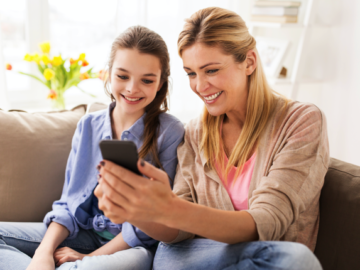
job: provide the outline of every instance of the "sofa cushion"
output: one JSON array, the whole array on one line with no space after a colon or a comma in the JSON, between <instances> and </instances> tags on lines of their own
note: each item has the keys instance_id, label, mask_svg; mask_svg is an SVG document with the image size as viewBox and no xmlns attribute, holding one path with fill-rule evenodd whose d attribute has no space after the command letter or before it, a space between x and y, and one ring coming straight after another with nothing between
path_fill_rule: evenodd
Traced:
<instances>
[{"instance_id":1,"label":"sofa cushion","mask_svg":"<svg viewBox=\"0 0 360 270\"><path fill-rule=\"evenodd\" d=\"M66 162L71 148L71 141L78 121L85 113L86 109L86 105L81 105L70 111L66 111L45 113L30 113L15 111L10 112L0 111L0 221L18 221L37 222L41 221L46 213L51 210L52 202L60 198L61 193L64 181Z\"/></svg>"},{"instance_id":2,"label":"sofa cushion","mask_svg":"<svg viewBox=\"0 0 360 270\"><path fill-rule=\"evenodd\" d=\"M330 166L325 178L324 186L321 193L320 202L320 226L315 254L319 259L323 266L324 270L347 269L345 270L360 269L360 260L359 256L360 246L360 167L335 159L331 159Z\"/></svg>"}]
</instances>

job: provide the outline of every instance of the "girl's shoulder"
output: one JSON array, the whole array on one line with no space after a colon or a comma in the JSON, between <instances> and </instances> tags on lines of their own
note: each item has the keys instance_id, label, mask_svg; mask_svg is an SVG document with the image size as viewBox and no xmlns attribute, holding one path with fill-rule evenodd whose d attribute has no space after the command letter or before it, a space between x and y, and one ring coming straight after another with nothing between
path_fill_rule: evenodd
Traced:
<instances>
[{"instance_id":1,"label":"girl's shoulder","mask_svg":"<svg viewBox=\"0 0 360 270\"><path fill-rule=\"evenodd\" d=\"M81 130L79 131L88 130L86 131L93 130L102 129L107 122L110 122L110 116L108 116L109 112L108 108L94 112L88 113L81 117L81 118L78 123L77 128Z\"/></svg>"},{"instance_id":2,"label":"girl's shoulder","mask_svg":"<svg viewBox=\"0 0 360 270\"><path fill-rule=\"evenodd\" d=\"M161 113L159 116L160 127L159 128L159 135L161 136L174 138L175 141L176 139L177 138L182 138L184 135L185 130L184 125L178 118L170 114L166 113Z\"/></svg>"}]
</instances>

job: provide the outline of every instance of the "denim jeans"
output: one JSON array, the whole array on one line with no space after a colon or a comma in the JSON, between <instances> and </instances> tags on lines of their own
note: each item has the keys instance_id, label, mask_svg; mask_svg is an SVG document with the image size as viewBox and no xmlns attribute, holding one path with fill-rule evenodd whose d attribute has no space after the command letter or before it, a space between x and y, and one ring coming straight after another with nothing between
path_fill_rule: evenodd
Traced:
<instances>
[{"instance_id":1,"label":"denim jeans","mask_svg":"<svg viewBox=\"0 0 360 270\"><path fill-rule=\"evenodd\" d=\"M25 270L30 263L35 251L43 238L47 229L43 223L28 223L0 222L0 270ZM56 270L71 270L75 269L80 270L100 270L147 269L151 269L153 258L153 252L141 247L136 247L126 250L117 252L113 254L100 256L86 257L82 260L74 262L67 262L56 268ZM103 245L108 241L90 230L84 230L80 229L78 236L74 239L70 240L65 240L59 247L69 247L83 254L89 254Z\"/></svg>"},{"instance_id":2,"label":"denim jeans","mask_svg":"<svg viewBox=\"0 0 360 270\"><path fill-rule=\"evenodd\" d=\"M155 255L153 269L156 270L178 270L182 269L187 270L215 270L219 269L228 270L233 270L237 269L246 270L312 270L321 270L322 268L319 262L313 253L304 245L298 243L286 242L266 241L248 242L230 245L203 238L196 238L173 244L168 244L160 243Z\"/></svg>"}]
</instances>

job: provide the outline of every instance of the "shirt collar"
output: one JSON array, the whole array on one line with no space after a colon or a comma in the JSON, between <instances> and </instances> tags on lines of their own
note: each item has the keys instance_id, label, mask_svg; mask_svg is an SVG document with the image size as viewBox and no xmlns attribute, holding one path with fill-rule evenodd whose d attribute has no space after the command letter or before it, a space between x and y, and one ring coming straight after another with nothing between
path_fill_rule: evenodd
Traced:
<instances>
[{"instance_id":1,"label":"shirt collar","mask_svg":"<svg viewBox=\"0 0 360 270\"><path fill-rule=\"evenodd\" d=\"M116 104L116 102L112 102L109 106L108 111L105 117L104 128L102 139L113 139L112 133L111 120L111 113L114 108L115 108ZM124 130L130 132L136 139L141 140L143 134L144 128L144 120L146 115L146 111L128 130Z\"/></svg>"},{"instance_id":2,"label":"shirt collar","mask_svg":"<svg viewBox=\"0 0 360 270\"><path fill-rule=\"evenodd\" d=\"M111 119L111 113L114 108L115 108L116 102L112 102L109 106L108 109L107 114L106 112L105 119L103 129L103 134L102 139L112 139L113 135L112 137Z\"/></svg>"}]
</instances>

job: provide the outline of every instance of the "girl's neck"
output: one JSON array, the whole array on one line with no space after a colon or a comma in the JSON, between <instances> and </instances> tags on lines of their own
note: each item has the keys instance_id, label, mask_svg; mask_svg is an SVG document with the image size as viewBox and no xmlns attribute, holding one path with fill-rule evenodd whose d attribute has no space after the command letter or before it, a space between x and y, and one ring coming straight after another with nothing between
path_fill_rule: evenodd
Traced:
<instances>
[{"instance_id":1,"label":"girl's neck","mask_svg":"<svg viewBox=\"0 0 360 270\"><path fill-rule=\"evenodd\" d=\"M111 113L111 124L113 136L113 139L121 139L121 135L123 131L128 129L144 114L144 110L138 111L139 112L129 114L124 112L120 106L115 106Z\"/></svg>"}]
</instances>

